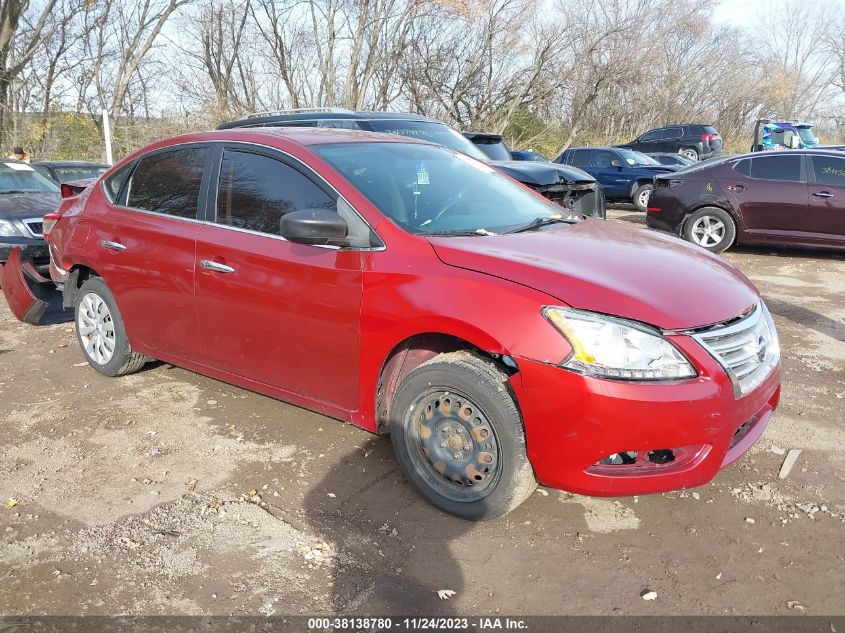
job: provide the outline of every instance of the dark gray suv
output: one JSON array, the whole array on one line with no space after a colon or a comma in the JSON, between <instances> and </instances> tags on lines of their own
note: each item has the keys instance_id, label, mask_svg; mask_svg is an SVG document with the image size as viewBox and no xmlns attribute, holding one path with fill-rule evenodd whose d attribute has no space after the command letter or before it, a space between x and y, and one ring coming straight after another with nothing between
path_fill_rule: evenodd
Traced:
<instances>
[{"instance_id":1,"label":"dark gray suv","mask_svg":"<svg viewBox=\"0 0 845 633\"><path fill-rule=\"evenodd\" d=\"M650 130L628 143L615 146L637 151L648 154L657 153L677 153L695 160L703 160L723 155L722 139L717 130L711 125L697 124L677 124Z\"/></svg>"}]
</instances>

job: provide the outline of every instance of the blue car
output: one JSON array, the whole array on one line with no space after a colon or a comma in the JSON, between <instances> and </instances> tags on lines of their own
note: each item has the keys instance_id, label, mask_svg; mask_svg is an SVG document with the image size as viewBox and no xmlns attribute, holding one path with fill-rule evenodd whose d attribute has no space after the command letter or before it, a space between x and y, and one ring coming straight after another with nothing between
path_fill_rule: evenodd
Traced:
<instances>
[{"instance_id":1,"label":"blue car","mask_svg":"<svg viewBox=\"0 0 845 633\"><path fill-rule=\"evenodd\" d=\"M625 202L631 202L641 211L646 211L649 196L653 187L653 180L655 176L680 170L680 166L663 165L642 153L626 149L598 147L571 148L564 151L554 162L577 167L593 176L602 186L606 199Z\"/></svg>"}]
</instances>

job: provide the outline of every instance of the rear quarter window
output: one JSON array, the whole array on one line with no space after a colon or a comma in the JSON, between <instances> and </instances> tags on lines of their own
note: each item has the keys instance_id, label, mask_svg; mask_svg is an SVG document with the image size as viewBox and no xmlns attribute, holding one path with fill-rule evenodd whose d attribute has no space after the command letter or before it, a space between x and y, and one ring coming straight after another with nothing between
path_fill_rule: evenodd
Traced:
<instances>
[{"instance_id":1,"label":"rear quarter window","mask_svg":"<svg viewBox=\"0 0 845 633\"><path fill-rule=\"evenodd\" d=\"M104 188L109 201L114 204L118 204L121 191L135 165L134 161L123 166L104 180Z\"/></svg>"}]
</instances>

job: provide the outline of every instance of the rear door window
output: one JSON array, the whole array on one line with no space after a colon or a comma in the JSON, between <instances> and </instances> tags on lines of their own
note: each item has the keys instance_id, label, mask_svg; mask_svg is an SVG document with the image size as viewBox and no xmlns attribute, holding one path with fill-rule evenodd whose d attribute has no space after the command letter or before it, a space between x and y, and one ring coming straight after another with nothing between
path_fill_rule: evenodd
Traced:
<instances>
[{"instance_id":1,"label":"rear door window","mask_svg":"<svg viewBox=\"0 0 845 633\"><path fill-rule=\"evenodd\" d=\"M210 154L210 147L191 147L157 152L140 159L131 177L126 198L126 206L133 208L191 219L197 219L200 192L205 165Z\"/></svg>"},{"instance_id":2,"label":"rear door window","mask_svg":"<svg viewBox=\"0 0 845 633\"><path fill-rule=\"evenodd\" d=\"M682 128L678 127L671 127L663 130L661 134L661 140L672 140L676 139L681 138L682 134Z\"/></svg>"},{"instance_id":3,"label":"rear door window","mask_svg":"<svg viewBox=\"0 0 845 633\"><path fill-rule=\"evenodd\" d=\"M275 236L280 236L280 220L284 215L293 211L319 208L336 210L335 200L301 172L275 158L251 152L226 149L223 155L218 186L216 223Z\"/></svg>"},{"instance_id":4,"label":"rear door window","mask_svg":"<svg viewBox=\"0 0 845 633\"><path fill-rule=\"evenodd\" d=\"M812 157L814 184L841 187L845 187L845 158L814 155Z\"/></svg>"},{"instance_id":5,"label":"rear door window","mask_svg":"<svg viewBox=\"0 0 845 633\"><path fill-rule=\"evenodd\" d=\"M800 155L786 153L782 154L777 155L756 157L750 159L751 163L750 174L752 178L757 179L802 182L801 170L802 156Z\"/></svg>"},{"instance_id":6,"label":"rear door window","mask_svg":"<svg viewBox=\"0 0 845 633\"><path fill-rule=\"evenodd\" d=\"M579 167L588 167L591 163L591 156L592 150L584 149L577 149L572 151L567 162L568 164Z\"/></svg>"}]
</instances>

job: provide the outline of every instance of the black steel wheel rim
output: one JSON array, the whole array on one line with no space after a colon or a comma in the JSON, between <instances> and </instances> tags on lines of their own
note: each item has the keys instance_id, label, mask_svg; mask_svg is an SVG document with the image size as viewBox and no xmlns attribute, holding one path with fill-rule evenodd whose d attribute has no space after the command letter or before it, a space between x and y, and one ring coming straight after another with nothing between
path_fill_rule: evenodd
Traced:
<instances>
[{"instance_id":1,"label":"black steel wheel rim","mask_svg":"<svg viewBox=\"0 0 845 633\"><path fill-rule=\"evenodd\" d=\"M500 448L495 429L479 405L466 395L453 390L431 389L416 398L406 415L405 426L405 444L414 469L425 481L428 486L450 500L461 502L478 501L492 492L500 475Z\"/></svg>"}]
</instances>

